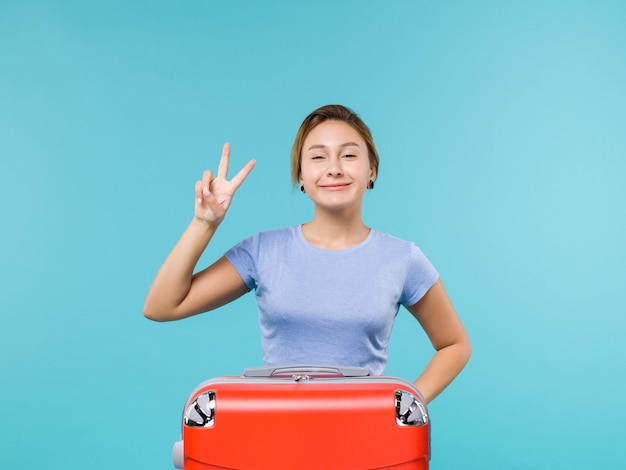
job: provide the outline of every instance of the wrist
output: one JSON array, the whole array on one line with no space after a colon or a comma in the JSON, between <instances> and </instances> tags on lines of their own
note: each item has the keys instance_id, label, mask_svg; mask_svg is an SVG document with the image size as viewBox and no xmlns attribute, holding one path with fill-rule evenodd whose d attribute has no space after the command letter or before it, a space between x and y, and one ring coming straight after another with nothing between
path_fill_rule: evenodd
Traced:
<instances>
[{"instance_id":1,"label":"wrist","mask_svg":"<svg viewBox=\"0 0 626 470\"><path fill-rule=\"evenodd\" d=\"M217 230L217 225L214 225L208 221L204 219L194 216L190 224L194 229L200 231L204 233L208 233L212 234Z\"/></svg>"}]
</instances>

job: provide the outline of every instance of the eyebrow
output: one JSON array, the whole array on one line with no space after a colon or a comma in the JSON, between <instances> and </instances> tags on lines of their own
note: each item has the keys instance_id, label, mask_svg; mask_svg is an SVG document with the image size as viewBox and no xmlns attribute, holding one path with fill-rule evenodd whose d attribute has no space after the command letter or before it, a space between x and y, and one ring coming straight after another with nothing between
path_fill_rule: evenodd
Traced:
<instances>
[{"instance_id":1,"label":"eyebrow","mask_svg":"<svg viewBox=\"0 0 626 470\"><path fill-rule=\"evenodd\" d=\"M315 144L308 148L307 150L328 148L327 147L327 146L320 144ZM347 142L340 145L341 148L352 146L360 147L359 146L356 142Z\"/></svg>"}]
</instances>

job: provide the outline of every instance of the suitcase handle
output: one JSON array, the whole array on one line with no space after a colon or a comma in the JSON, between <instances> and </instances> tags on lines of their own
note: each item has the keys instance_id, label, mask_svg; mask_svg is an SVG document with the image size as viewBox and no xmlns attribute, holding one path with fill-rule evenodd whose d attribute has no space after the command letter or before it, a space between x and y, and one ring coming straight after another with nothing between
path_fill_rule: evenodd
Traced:
<instances>
[{"instance_id":1,"label":"suitcase handle","mask_svg":"<svg viewBox=\"0 0 626 470\"><path fill-rule=\"evenodd\" d=\"M371 375L369 369L365 367L339 366L318 365L287 365L283 366L270 366L247 368L244 370L242 375L245 377L256 377L295 376L299 375L316 376L328 376L353 377L363 377Z\"/></svg>"}]
</instances>

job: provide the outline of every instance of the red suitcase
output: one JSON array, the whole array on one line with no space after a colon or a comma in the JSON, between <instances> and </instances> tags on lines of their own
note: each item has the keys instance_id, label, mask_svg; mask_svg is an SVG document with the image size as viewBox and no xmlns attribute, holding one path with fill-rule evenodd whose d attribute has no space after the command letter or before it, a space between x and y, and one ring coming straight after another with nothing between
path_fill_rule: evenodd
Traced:
<instances>
[{"instance_id":1,"label":"red suitcase","mask_svg":"<svg viewBox=\"0 0 626 470\"><path fill-rule=\"evenodd\" d=\"M320 470L343 469L359 470L386 469L427 469L430 457L430 423L425 403L419 392L411 383L399 378L386 376L370 376L367 368L313 366L247 368L241 377L219 377L205 381L194 390L184 407L181 440L174 445L173 457L176 468L187 470L229 469L246 470Z\"/></svg>"}]
</instances>

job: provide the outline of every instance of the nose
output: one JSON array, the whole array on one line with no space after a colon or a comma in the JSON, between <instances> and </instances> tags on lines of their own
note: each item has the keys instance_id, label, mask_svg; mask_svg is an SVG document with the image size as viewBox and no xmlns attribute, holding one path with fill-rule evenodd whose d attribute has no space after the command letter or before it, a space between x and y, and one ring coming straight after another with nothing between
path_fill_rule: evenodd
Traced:
<instances>
[{"instance_id":1,"label":"nose","mask_svg":"<svg viewBox=\"0 0 626 470\"><path fill-rule=\"evenodd\" d=\"M343 175L342 163L340 158L339 157L329 158L328 163L327 174L330 176L339 176Z\"/></svg>"}]
</instances>

